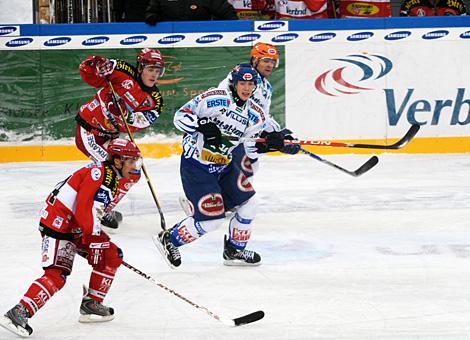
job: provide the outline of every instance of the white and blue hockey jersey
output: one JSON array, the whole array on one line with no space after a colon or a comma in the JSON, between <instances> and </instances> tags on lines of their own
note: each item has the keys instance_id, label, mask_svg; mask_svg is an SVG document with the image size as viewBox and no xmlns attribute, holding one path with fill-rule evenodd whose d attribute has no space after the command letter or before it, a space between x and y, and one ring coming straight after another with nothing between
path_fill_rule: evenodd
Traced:
<instances>
[{"instance_id":1,"label":"white and blue hockey jersey","mask_svg":"<svg viewBox=\"0 0 470 340\"><path fill-rule=\"evenodd\" d=\"M183 156L188 159L192 159L211 173L220 173L231 163L233 149L242 142L238 140L229 140L228 136L240 138L253 138L266 128L266 115L261 107L250 99L242 107L238 107L235 103L229 90L222 88L216 88L207 91L195 97L183 106L175 113L174 122L176 128L188 134L183 139ZM222 144L218 147L204 143L204 135L195 129L199 126L198 119L207 118L219 127L222 133ZM245 142L244 145L246 154L253 159L258 158L254 142Z\"/></svg>"}]
</instances>

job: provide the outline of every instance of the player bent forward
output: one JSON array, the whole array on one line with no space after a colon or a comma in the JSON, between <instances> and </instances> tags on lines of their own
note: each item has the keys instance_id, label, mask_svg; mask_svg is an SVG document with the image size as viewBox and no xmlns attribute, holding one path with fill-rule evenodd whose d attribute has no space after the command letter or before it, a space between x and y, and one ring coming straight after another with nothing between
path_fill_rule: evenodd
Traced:
<instances>
[{"instance_id":1,"label":"player bent forward","mask_svg":"<svg viewBox=\"0 0 470 340\"><path fill-rule=\"evenodd\" d=\"M178 247L192 242L205 234L218 228L224 221L225 211L235 208L236 212L230 220L228 238L225 237L223 257L225 265L260 265L261 258L259 254L245 249L251 235L251 227L256 211L255 191L239 167L232 160L232 151L247 138L255 137L265 128L266 120L263 110L249 98L255 89L257 73L250 64L239 64L232 70L229 88L220 88L209 90L191 100L176 112L174 120L175 126L186 134L183 140L183 152L181 157L180 172L183 188L193 210L192 214L167 231L161 232L154 241L172 269L182 264ZM258 146L253 142L245 141L244 145L248 156L254 159L258 157ZM273 134L267 134L269 148L282 149L284 137L272 138ZM228 137L235 137L236 141L230 141Z\"/></svg>"},{"instance_id":2,"label":"player bent forward","mask_svg":"<svg viewBox=\"0 0 470 340\"><path fill-rule=\"evenodd\" d=\"M112 284L116 271L123 261L123 253L101 229L100 222L103 213L117 193L120 178L127 178L140 172L141 158L140 151L134 143L126 139L117 138L110 142L107 150L109 158L105 161L93 163L80 169L58 184L47 198L41 213L39 228L42 238L42 266L45 274L33 282L19 303L6 313L0 320L0 325L12 332L24 337L29 336L33 331L27 321L56 293L64 286L67 276L71 273L74 259L77 253L87 258L93 269L89 282L89 286L83 297L80 308L80 322L98 322L109 321L114 318L114 309L101 304Z\"/></svg>"}]
</instances>

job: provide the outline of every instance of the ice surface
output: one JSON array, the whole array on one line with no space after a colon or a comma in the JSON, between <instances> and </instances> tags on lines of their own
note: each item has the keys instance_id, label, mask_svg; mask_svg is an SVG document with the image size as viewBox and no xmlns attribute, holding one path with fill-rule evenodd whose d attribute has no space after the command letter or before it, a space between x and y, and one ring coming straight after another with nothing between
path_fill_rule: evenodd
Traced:
<instances>
[{"instance_id":1,"label":"ice surface","mask_svg":"<svg viewBox=\"0 0 470 340\"><path fill-rule=\"evenodd\" d=\"M73 272L64 288L30 320L34 339L88 340L95 339L187 339L289 339L392 340L469 339L470 327L470 154L444 155L403 155L383 154L377 167L361 177L354 178L303 155L263 158L254 185L258 192L260 206L249 247L262 255L263 265L253 268L234 268L221 265L224 227L181 249L183 265L175 271L168 268L152 243L151 235L159 230L161 222L144 178L118 206L125 216L121 227L111 237L124 251L125 260L191 300L226 318L234 318L261 309L267 314L262 321L235 328L227 327L124 267L119 270L112 288L105 302L116 309L116 318L112 322L94 325L77 323L82 284L87 283L90 269L84 260L77 256ZM37 230L38 214L43 201L54 185L85 162L0 164L1 195L0 206L0 309L2 313L16 304L31 282L42 274L40 263L40 236ZM177 203L182 191L178 173L179 158L174 158L145 161L169 227L184 216ZM367 159L367 155L338 155L324 157L347 168L355 169ZM13 339L13 335L0 328L0 339Z\"/></svg>"}]
</instances>

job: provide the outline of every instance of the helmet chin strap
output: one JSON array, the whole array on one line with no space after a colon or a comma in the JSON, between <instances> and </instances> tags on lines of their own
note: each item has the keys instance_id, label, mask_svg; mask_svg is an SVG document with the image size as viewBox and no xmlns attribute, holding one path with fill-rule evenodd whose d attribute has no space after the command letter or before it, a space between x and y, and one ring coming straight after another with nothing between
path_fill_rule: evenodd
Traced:
<instances>
[{"instance_id":1,"label":"helmet chin strap","mask_svg":"<svg viewBox=\"0 0 470 340\"><path fill-rule=\"evenodd\" d=\"M238 95L234 85L230 84L229 87L230 90L232 94L232 96L235 102L238 107L243 107L241 106L245 105L246 101L242 100Z\"/></svg>"}]
</instances>

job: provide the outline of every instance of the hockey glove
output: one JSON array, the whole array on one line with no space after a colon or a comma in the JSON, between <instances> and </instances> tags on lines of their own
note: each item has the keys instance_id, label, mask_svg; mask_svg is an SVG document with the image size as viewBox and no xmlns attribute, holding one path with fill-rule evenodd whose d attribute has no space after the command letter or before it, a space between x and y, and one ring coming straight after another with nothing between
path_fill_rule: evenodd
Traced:
<instances>
[{"instance_id":1,"label":"hockey glove","mask_svg":"<svg viewBox=\"0 0 470 340\"><path fill-rule=\"evenodd\" d=\"M265 139L265 141L261 143L259 142L258 141L255 145L258 153L265 153L269 152L280 151L284 146L284 135L280 132L275 132L277 131L266 133L268 132L263 131L260 136L260 137Z\"/></svg>"},{"instance_id":2,"label":"hockey glove","mask_svg":"<svg viewBox=\"0 0 470 340\"><path fill-rule=\"evenodd\" d=\"M286 144L280 151L283 153L289 154L293 155L298 153L300 149L300 145L298 144ZM292 135L292 131L286 128L280 131L284 136L284 139L287 140L295 140L295 139Z\"/></svg>"},{"instance_id":3,"label":"hockey glove","mask_svg":"<svg viewBox=\"0 0 470 340\"><path fill-rule=\"evenodd\" d=\"M110 75L113 71L114 66L112 61L107 58L99 57L101 56L96 56L95 59L95 73L98 77L103 78L105 78Z\"/></svg>"},{"instance_id":4,"label":"hockey glove","mask_svg":"<svg viewBox=\"0 0 470 340\"><path fill-rule=\"evenodd\" d=\"M221 145L222 141L221 131L220 130L215 123L211 122L206 118L201 118L198 122L199 126L195 130L203 134L204 138L204 142L208 144L213 145L217 147Z\"/></svg>"},{"instance_id":5,"label":"hockey glove","mask_svg":"<svg viewBox=\"0 0 470 340\"><path fill-rule=\"evenodd\" d=\"M98 270L102 270L106 267L105 254L106 250L110 248L110 239L106 234L102 233L100 236L92 235L87 238L86 242L88 246L88 253L87 258L88 262L94 269Z\"/></svg>"}]
</instances>

